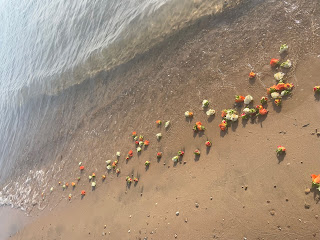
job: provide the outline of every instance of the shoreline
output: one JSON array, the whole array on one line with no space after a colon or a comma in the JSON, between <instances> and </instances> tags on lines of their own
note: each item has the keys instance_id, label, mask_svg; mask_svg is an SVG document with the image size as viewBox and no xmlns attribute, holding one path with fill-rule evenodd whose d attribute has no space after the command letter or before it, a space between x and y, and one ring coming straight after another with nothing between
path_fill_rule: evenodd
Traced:
<instances>
[{"instance_id":1,"label":"shoreline","mask_svg":"<svg viewBox=\"0 0 320 240\"><path fill-rule=\"evenodd\" d=\"M319 146L319 140L314 140L306 128L300 128L304 123L307 112L305 100L309 100L316 107L311 87L316 82L304 82L303 75L315 73L318 65L316 52L311 51L319 40L315 37L308 39L310 45L303 48L294 31L301 31L300 27L291 22L284 16L279 28L289 25L293 30L289 33L280 31L268 32L272 28L266 16L268 11L260 16L261 9L282 11L284 3L278 3L271 7L268 2L256 6L250 15L246 13L210 28L212 23L202 26L202 31L189 30L187 40L178 37L132 62L124 72L121 67L109 75L100 74L95 83L89 82L69 92L82 96L81 104L93 102L83 114L81 108L79 99L75 98L76 113L81 113L80 120L70 136L69 143L61 153L61 159L57 158L56 164L62 169L59 174L51 172L53 179L47 183L57 189L51 195L46 192L47 209L43 212L44 216L16 235L13 239L36 239L47 234L47 239L66 236L76 239L86 239L100 236L106 221L111 229L118 229L108 237L112 239L127 237L128 229L133 229L129 238L147 235L154 240L164 235L171 239L176 234L183 237L206 237L216 235L223 239L236 236L237 231L244 236L265 236L257 231L259 225L266 219L272 224L262 229L267 235L274 231L284 237L290 229L298 229L305 234L310 234L285 217L284 210L295 216L287 203L281 201L287 197L289 202L303 207L299 213L315 225L314 211L318 208L304 192L304 186L310 183L309 175L315 160L305 161L303 165L296 160L303 156L298 145L290 140L299 136L310 145ZM227 135L221 136L218 127L220 109L232 107L234 94L252 94L255 100L265 95L265 87L273 83L273 74L268 65L268 59L277 55L279 41L271 41L275 39L285 39L290 47L289 58L293 57L294 67L288 75L288 82L293 81L296 86L292 98L285 102L280 112L269 103L270 115L262 122L243 124L230 128ZM105 170L105 160L115 158L114 154L119 151L124 154L134 145L129 134L134 130L146 136L151 143L147 150L127 164L121 159L121 173L119 177L113 174L107 175L106 184L99 182L96 191L91 193L86 177L94 171L100 176ZM85 163L86 170L70 204L67 200L67 191L61 193L56 181L70 181L80 175L77 169L79 160ZM183 114L187 109L195 112L194 122L200 120L207 128L204 136L192 136L192 125L185 121ZM272 151L277 141L288 146L288 154L281 165L274 162ZM197 162L193 162L193 149L198 148L205 153L203 143L206 138L214 139L212 149ZM212 121L208 120L200 106L202 100L208 98L218 113ZM307 175L297 178L303 187L293 186L293 193L285 187L286 178L275 173L286 174L292 177L302 173ZM142 176L136 188L126 189L124 178L131 173ZM265 19L266 29L258 28L263 23L257 24L255 29L259 36L253 36L247 26L249 19ZM185 164L172 166L171 159L179 149L186 149ZM154 122L158 119L170 120L173 126L167 131L157 129ZM259 75L253 84L246 79L252 63ZM73 226L72 231L66 225L81 218L89 225ZM276 226L284 221L292 227L280 233ZM161 150L165 153L160 163L156 163L154 153ZM89 193L81 202L78 195L81 186ZM303 208L304 196L313 208L308 213ZM316 127L319 114L310 117L310 127ZM143 164L146 159L152 159L150 169L146 172ZM164 134L160 142L156 142L155 135L159 130ZM279 127L286 130L287 135L282 135L273 130ZM266 203L266 196L274 196L271 206ZM261 216L256 223L251 221L257 211ZM307 156L311 159L313 154L320 154L312 148ZM261 153L251 152L249 146L257 147ZM40 226L45 230L34 234L33 230ZM267 174L268 180L260 179L259 174ZM237 229L244 226L244 222L249 223L249 228ZM273 208L278 215L269 217ZM178 219L174 214L178 209L181 215ZM291 170L283 163L289 160ZM83 208L84 213L80 214L76 208ZM188 218L187 225L182 227L184 219ZM194 208L195 201L200 204L200 208ZM314 235L315 229L310 225L309 229ZM241 186L249 185L245 192ZM309 57L299 57L309 52ZM138 218L127 220L130 215ZM305 7L306 1L298 3ZM254 208L255 203L263 209ZM106 189L110 197L105 198ZM272 187L277 185L277 193ZM154 216L150 219L147 212ZM263 150L258 143L263 143ZM225 229L232 229L227 234ZM215 230L209 228L213 224ZM248 165L253 169L248 171ZM58 227L53 229L52 224Z\"/></svg>"}]
</instances>

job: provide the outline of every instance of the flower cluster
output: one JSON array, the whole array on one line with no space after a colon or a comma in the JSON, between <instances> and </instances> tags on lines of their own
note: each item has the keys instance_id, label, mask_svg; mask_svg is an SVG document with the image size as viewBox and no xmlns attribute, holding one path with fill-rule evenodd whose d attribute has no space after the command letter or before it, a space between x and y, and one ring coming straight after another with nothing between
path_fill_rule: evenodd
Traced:
<instances>
[{"instance_id":1,"label":"flower cluster","mask_svg":"<svg viewBox=\"0 0 320 240\"><path fill-rule=\"evenodd\" d=\"M255 74L252 70L249 74L249 78L252 79L256 77L256 72Z\"/></svg>"},{"instance_id":2,"label":"flower cluster","mask_svg":"<svg viewBox=\"0 0 320 240\"><path fill-rule=\"evenodd\" d=\"M320 174L318 175L313 174L311 175L312 179L312 186L315 187L320 191Z\"/></svg>"},{"instance_id":3,"label":"flower cluster","mask_svg":"<svg viewBox=\"0 0 320 240\"><path fill-rule=\"evenodd\" d=\"M320 91L320 86L315 86L313 89L313 90L315 93L319 93Z\"/></svg>"},{"instance_id":4,"label":"flower cluster","mask_svg":"<svg viewBox=\"0 0 320 240\"><path fill-rule=\"evenodd\" d=\"M206 111L206 115L209 116L213 116L215 114L215 110L213 109L208 109L210 110Z\"/></svg>"},{"instance_id":5,"label":"flower cluster","mask_svg":"<svg viewBox=\"0 0 320 240\"><path fill-rule=\"evenodd\" d=\"M286 83L280 82L276 85L274 85L269 88L267 88L267 93L270 94L273 99L275 99L275 101L274 101L277 106L281 105L281 98L284 96L291 94L291 92L294 86L292 83Z\"/></svg>"},{"instance_id":6,"label":"flower cluster","mask_svg":"<svg viewBox=\"0 0 320 240\"><path fill-rule=\"evenodd\" d=\"M202 108L205 108L209 106L209 101L207 100L203 100L202 103Z\"/></svg>"},{"instance_id":7,"label":"flower cluster","mask_svg":"<svg viewBox=\"0 0 320 240\"><path fill-rule=\"evenodd\" d=\"M189 118L193 117L193 112L187 111L185 113L185 117L189 117Z\"/></svg>"},{"instance_id":8,"label":"flower cluster","mask_svg":"<svg viewBox=\"0 0 320 240\"><path fill-rule=\"evenodd\" d=\"M286 152L286 148L280 145L277 147L276 153L278 154L285 153Z\"/></svg>"},{"instance_id":9,"label":"flower cluster","mask_svg":"<svg viewBox=\"0 0 320 240\"><path fill-rule=\"evenodd\" d=\"M205 129L205 128L199 120L197 123L196 121L196 123L193 128L193 129L195 132L200 131L204 131Z\"/></svg>"},{"instance_id":10,"label":"flower cluster","mask_svg":"<svg viewBox=\"0 0 320 240\"><path fill-rule=\"evenodd\" d=\"M234 122L237 121L239 116L238 115L236 110L232 109L224 109L222 112L221 116L222 116L224 120L230 121Z\"/></svg>"}]
</instances>

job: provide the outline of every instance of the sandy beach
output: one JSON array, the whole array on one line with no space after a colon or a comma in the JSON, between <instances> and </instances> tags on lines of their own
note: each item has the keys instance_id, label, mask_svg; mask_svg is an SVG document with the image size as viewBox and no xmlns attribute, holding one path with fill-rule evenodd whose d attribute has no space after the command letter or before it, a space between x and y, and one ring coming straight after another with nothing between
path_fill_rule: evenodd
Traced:
<instances>
[{"instance_id":1,"label":"sandy beach","mask_svg":"<svg viewBox=\"0 0 320 240\"><path fill-rule=\"evenodd\" d=\"M189 26L178 31L145 53L107 72L101 71L95 76L79 84L72 86L56 96L46 96L42 102L50 103L53 120L51 129L39 126L39 143L45 134L52 134L51 142L35 149L28 157L39 156L44 159L57 156L49 161L32 162L27 166L20 163L12 177L17 177L27 170L32 170L32 175L40 174L44 180L31 187L29 194L37 193L34 202L28 202L26 212L30 217L30 223L9 238L18 240L57 239L255 239L318 239L320 235L320 192L313 188L308 192L304 191L311 186L311 174L320 174L319 160L320 152L320 94L314 94L313 87L320 84L319 74L320 64L320 3L316 1L248 1L232 9L226 9L220 14L203 17ZM235 122L224 133L218 126L222 119L220 114L223 109L235 108L240 114L245 106L234 102L235 95L253 95L251 106L259 105L261 97L267 96L266 89L275 84L274 74L280 70L285 73L285 82L295 84L292 94L284 98L281 106L276 106L270 99L265 107L269 111L268 115ZM138 154L131 134L134 130L151 144ZM269 67L271 58L278 58L282 61L292 60L292 68L286 69ZM106 170L106 160L116 160L117 151L122 153L118 161L119 174ZM201 104L204 99L209 99L209 107L216 110L214 117L208 117ZM195 133L192 129L196 121L201 121L206 129L203 133ZM186 153L177 165L171 160L180 150ZM276 150L278 145L286 146L286 155L277 156ZM96 174L96 188L92 190L88 175ZM284 43L289 46L288 53L279 55L279 47ZM127 185L126 176L139 178L139 183ZM66 182L76 182L75 188L61 189ZM184 116L185 111L192 111L194 116L191 120ZM258 75L253 79L249 79L248 75L252 70ZM126 161L128 150L133 150L133 157ZM73 111L71 118L63 117L66 111ZM35 98L28 104L35 107L38 102ZM202 152L197 159L194 154L196 148ZM86 167L83 171L79 171L79 161ZM204 145L209 139L213 146L209 148ZM165 121L170 121L169 129L164 127ZM164 153L159 160L156 156L157 152ZM85 189L86 195L81 198L80 191ZM162 133L162 138L157 140L156 133ZM162 126L155 124L158 119L162 120ZM145 161L150 161L150 166L146 168ZM100 178L106 174L105 182ZM48 112L47 107L39 110Z\"/></svg>"}]
</instances>

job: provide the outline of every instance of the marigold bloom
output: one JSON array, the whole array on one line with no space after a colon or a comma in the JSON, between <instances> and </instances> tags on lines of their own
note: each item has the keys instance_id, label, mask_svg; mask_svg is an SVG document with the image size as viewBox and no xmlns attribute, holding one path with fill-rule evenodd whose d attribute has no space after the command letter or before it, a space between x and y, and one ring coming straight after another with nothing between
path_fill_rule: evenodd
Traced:
<instances>
[{"instance_id":1,"label":"marigold bloom","mask_svg":"<svg viewBox=\"0 0 320 240\"><path fill-rule=\"evenodd\" d=\"M249 77L250 79L255 78L256 74L254 72L250 72L249 75Z\"/></svg>"},{"instance_id":2,"label":"marigold bloom","mask_svg":"<svg viewBox=\"0 0 320 240\"><path fill-rule=\"evenodd\" d=\"M265 115L268 114L268 110L264 108L263 108L259 110L259 114L261 115Z\"/></svg>"},{"instance_id":3,"label":"marigold bloom","mask_svg":"<svg viewBox=\"0 0 320 240\"><path fill-rule=\"evenodd\" d=\"M286 89L286 87L285 83L279 83L277 84L275 89L281 91Z\"/></svg>"},{"instance_id":4,"label":"marigold bloom","mask_svg":"<svg viewBox=\"0 0 320 240\"><path fill-rule=\"evenodd\" d=\"M73 182L70 184L74 187L76 184L77 183Z\"/></svg>"},{"instance_id":5,"label":"marigold bloom","mask_svg":"<svg viewBox=\"0 0 320 240\"><path fill-rule=\"evenodd\" d=\"M102 178L103 180L106 179L106 175L102 175Z\"/></svg>"},{"instance_id":6,"label":"marigold bloom","mask_svg":"<svg viewBox=\"0 0 320 240\"><path fill-rule=\"evenodd\" d=\"M157 125L161 125L162 121L161 123L161 120L157 120L156 123Z\"/></svg>"},{"instance_id":7,"label":"marigold bloom","mask_svg":"<svg viewBox=\"0 0 320 240\"><path fill-rule=\"evenodd\" d=\"M221 111L221 117L223 117L224 118L227 114L227 110L225 109Z\"/></svg>"},{"instance_id":8,"label":"marigold bloom","mask_svg":"<svg viewBox=\"0 0 320 240\"><path fill-rule=\"evenodd\" d=\"M279 59L272 58L270 62L270 65L273 67L279 64Z\"/></svg>"},{"instance_id":9,"label":"marigold bloom","mask_svg":"<svg viewBox=\"0 0 320 240\"><path fill-rule=\"evenodd\" d=\"M85 190L82 190L81 193L82 196L86 195L86 194Z\"/></svg>"},{"instance_id":10,"label":"marigold bloom","mask_svg":"<svg viewBox=\"0 0 320 240\"><path fill-rule=\"evenodd\" d=\"M131 149L128 153L129 157L132 157L133 155L133 151Z\"/></svg>"},{"instance_id":11,"label":"marigold bloom","mask_svg":"<svg viewBox=\"0 0 320 240\"><path fill-rule=\"evenodd\" d=\"M84 166L80 166L80 170L84 170Z\"/></svg>"},{"instance_id":12,"label":"marigold bloom","mask_svg":"<svg viewBox=\"0 0 320 240\"><path fill-rule=\"evenodd\" d=\"M147 140L145 140L144 143L145 146L148 146L149 145L149 141Z\"/></svg>"},{"instance_id":13,"label":"marigold bloom","mask_svg":"<svg viewBox=\"0 0 320 240\"><path fill-rule=\"evenodd\" d=\"M223 120L219 125L219 126L222 131L225 131L227 126L227 124L225 120Z\"/></svg>"},{"instance_id":14,"label":"marigold bloom","mask_svg":"<svg viewBox=\"0 0 320 240\"><path fill-rule=\"evenodd\" d=\"M236 95L235 98L235 102L238 103L244 102L245 97L240 95Z\"/></svg>"},{"instance_id":15,"label":"marigold bloom","mask_svg":"<svg viewBox=\"0 0 320 240\"><path fill-rule=\"evenodd\" d=\"M313 174L311 175L312 179L312 182L315 184L320 184L320 174L318 175Z\"/></svg>"}]
</instances>

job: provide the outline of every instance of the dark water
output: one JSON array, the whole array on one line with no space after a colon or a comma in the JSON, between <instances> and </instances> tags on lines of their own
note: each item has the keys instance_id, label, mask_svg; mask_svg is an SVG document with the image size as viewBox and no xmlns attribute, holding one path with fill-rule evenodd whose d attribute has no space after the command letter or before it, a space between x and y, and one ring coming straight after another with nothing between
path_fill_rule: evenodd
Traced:
<instances>
[{"instance_id":1,"label":"dark water","mask_svg":"<svg viewBox=\"0 0 320 240\"><path fill-rule=\"evenodd\" d=\"M238 1L206 0L100 0L95 1L81 0L77 1L15 0L0 0L0 128L0 182L3 188L0 192L0 205L9 205L23 209L30 205L42 190L32 191L33 186L47 187L45 178L49 173L41 170L41 165L61 158L60 153L68 144L70 138L76 131L90 105L76 106L83 98L89 102L95 87L90 88L90 79L129 60L146 51L175 31L182 28L201 16L218 13L224 6ZM87 90L80 95L77 87L84 81L89 82ZM53 164L50 172L59 171Z\"/></svg>"}]
</instances>

